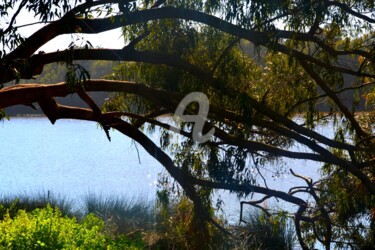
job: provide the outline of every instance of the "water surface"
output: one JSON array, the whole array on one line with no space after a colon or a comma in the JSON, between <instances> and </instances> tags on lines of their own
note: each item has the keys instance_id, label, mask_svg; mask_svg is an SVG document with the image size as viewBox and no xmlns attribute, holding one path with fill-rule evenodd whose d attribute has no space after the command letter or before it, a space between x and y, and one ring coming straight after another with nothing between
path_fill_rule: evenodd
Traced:
<instances>
[{"instance_id":1,"label":"water surface","mask_svg":"<svg viewBox=\"0 0 375 250\"><path fill-rule=\"evenodd\" d=\"M54 126L45 118L11 118L11 120L0 124L0 194L15 194L25 192L31 192L49 191L66 195L73 198L90 193L115 194L141 194L155 196L157 175L162 169L161 165L143 150L141 146L135 147L133 141L116 131L110 131L111 143L106 137L104 131L99 128L96 123L76 120L58 120Z\"/></svg>"},{"instance_id":2,"label":"water surface","mask_svg":"<svg viewBox=\"0 0 375 250\"><path fill-rule=\"evenodd\" d=\"M56 194L61 194L74 200L79 200L90 193L105 195L126 196L143 196L153 200L156 194L158 173L163 172L163 167L143 149L140 145L136 146L132 140L117 131L110 131L111 141L109 142L103 130L99 129L96 123L76 120L58 120L55 125L51 124L47 118L13 118L0 124L0 195L10 196L25 193L32 194L49 191ZM294 177L287 170L291 168L296 172L314 178L318 176L318 164L309 161L295 160L287 160L282 166L286 171L278 174L270 165L263 171L263 175L267 182L268 187L279 190L288 191L290 187L297 185L306 185L303 181ZM230 195L226 192L217 192L216 197L221 196L224 200L225 214L230 221L238 221L239 201L234 195ZM289 207L292 211L294 207L274 199L269 202L271 206ZM322 133L333 133L325 128L320 128ZM259 194L246 199L252 199L261 198ZM157 133L151 138L158 143ZM258 176L260 184L264 185L262 179Z\"/></svg>"}]
</instances>

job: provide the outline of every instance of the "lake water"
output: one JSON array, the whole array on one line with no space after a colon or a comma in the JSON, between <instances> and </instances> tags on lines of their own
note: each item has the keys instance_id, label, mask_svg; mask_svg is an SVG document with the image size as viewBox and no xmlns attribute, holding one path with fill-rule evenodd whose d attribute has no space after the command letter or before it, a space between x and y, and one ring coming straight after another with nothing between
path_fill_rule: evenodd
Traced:
<instances>
[{"instance_id":1,"label":"lake water","mask_svg":"<svg viewBox=\"0 0 375 250\"><path fill-rule=\"evenodd\" d=\"M45 118L11 118L11 120L0 124L0 194L14 194L28 192L50 191L56 193L61 193L70 197L75 198L90 193L100 193L104 195L115 194L141 194L155 196L157 174L162 171L161 165L144 151L140 146L136 148L130 139L115 131L111 131L111 143L107 139L104 132L95 123L75 120L62 120L53 125ZM137 148L140 156L139 162Z\"/></svg>"},{"instance_id":2,"label":"lake water","mask_svg":"<svg viewBox=\"0 0 375 250\"><path fill-rule=\"evenodd\" d=\"M143 196L151 199L155 198L158 174L163 171L163 167L140 146L136 147L130 139L115 131L110 131L111 141L107 140L105 133L92 122L72 120L58 120L54 126L45 118L11 118L11 120L0 124L0 196L9 196L26 193L31 194L50 191L55 194L61 194L76 201L92 193L108 196L110 195ZM264 172L269 187L286 191L292 186L306 184L292 176L288 172L278 175L270 169ZM284 167L287 169L291 168L301 174L313 177L317 177L318 166L312 162L298 160L300 161L287 161ZM239 202L234 196L224 192L219 192L225 203L224 207L228 220L233 221L238 221ZM272 206L286 206L274 200ZM154 135L153 140L158 141L157 135Z\"/></svg>"}]
</instances>

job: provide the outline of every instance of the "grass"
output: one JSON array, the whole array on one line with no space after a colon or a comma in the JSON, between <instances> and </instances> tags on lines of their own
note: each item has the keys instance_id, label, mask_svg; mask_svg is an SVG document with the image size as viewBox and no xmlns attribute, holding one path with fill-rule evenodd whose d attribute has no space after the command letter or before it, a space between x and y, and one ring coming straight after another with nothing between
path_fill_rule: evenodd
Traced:
<instances>
[{"instance_id":1,"label":"grass","mask_svg":"<svg viewBox=\"0 0 375 250\"><path fill-rule=\"evenodd\" d=\"M83 216L93 213L104 221L108 230L115 234L119 234L130 233L139 230L148 230L152 229L155 223L155 211L154 202L140 197L132 197L134 198L112 196L108 197L104 197L101 195L89 194L84 198L83 207L82 205Z\"/></svg>"},{"instance_id":2,"label":"grass","mask_svg":"<svg viewBox=\"0 0 375 250\"><path fill-rule=\"evenodd\" d=\"M296 241L296 237L292 220L286 217L282 218L275 216L270 217L258 209L250 209L244 217L244 221L248 222L235 228L236 234L240 235L241 241L236 244L240 246L240 249L244 249L281 250L290 250L295 249Z\"/></svg>"},{"instance_id":3,"label":"grass","mask_svg":"<svg viewBox=\"0 0 375 250\"><path fill-rule=\"evenodd\" d=\"M45 208L48 204L59 209L63 215L71 218L75 217L80 222L84 222L89 214L93 214L104 222L104 233L114 239L124 236L130 239L139 240L140 235L148 249L187 249L189 245L187 238L189 238L188 220L192 210L189 203L170 203L166 210L162 210L155 201L151 201L141 197L109 196L90 194L85 196L79 206L65 197L48 193L23 194L16 196L0 196L0 220L4 220L4 215L9 211L10 217L15 216L20 209L30 212L38 208ZM228 228L237 238L228 238L217 234L212 244L217 249L293 249L295 242L294 228L289 219L282 220L268 217L259 210L250 210L245 217L246 224Z\"/></svg>"},{"instance_id":4,"label":"grass","mask_svg":"<svg viewBox=\"0 0 375 250\"><path fill-rule=\"evenodd\" d=\"M52 207L57 207L61 211L62 215L71 217L76 216L77 213L74 209L74 204L72 200L70 200L63 196L53 194L50 192L44 193L41 192L32 194L28 193L23 193L16 196L4 196L4 195L0 197L0 219L3 219L4 213L8 208L10 215L14 215L18 210L22 209L27 212L31 212L37 208L45 208L48 204Z\"/></svg>"}]
</instances>

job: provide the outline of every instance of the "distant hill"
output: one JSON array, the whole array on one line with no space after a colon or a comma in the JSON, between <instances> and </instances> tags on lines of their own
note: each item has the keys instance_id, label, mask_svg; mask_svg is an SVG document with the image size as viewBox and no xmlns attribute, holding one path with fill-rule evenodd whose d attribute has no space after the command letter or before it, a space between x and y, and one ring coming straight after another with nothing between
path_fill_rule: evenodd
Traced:
<instances>
[{"instance_id":1,"label":"distant hill","mask_svg":"<svg viewBox=\"0 0 375 250\"><path fill-rule=\"evenodd\" d=\"M42 74L38 76L35 80L27 80L29 81L22 80L21 83L38 83L49 84L61 82L65 81L66 69L65 65L60 63L53 63L45 66ZM101 78L106 75L111 73L113 68L118 62L102 61L78 61L74 62L79 64L89 71L92 79L96 79ZM11 107L5 109L6 114L10 116L29 115L39 115L43 114L37 104L34 106L38 109L36 110L30 107L22 105L18 105ZM64 105L70 105L84 107L88 106L75 94L62 98L56 98L57 102ZM95 101L99 106L103 105L104 101L110 94L106 92L97 92L93 93L88 93Z\"/></svg>"}]
</instances>

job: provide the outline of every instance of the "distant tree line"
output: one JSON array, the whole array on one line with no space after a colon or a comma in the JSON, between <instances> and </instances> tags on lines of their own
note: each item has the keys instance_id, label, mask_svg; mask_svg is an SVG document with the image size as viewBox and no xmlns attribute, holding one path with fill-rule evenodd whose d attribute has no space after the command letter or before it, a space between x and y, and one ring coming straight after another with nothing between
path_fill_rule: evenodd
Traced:
<instances>
[{"instance_id":1,"label":"distant tree line","mask_svg":"<svg viewBox=\"0 0 375 250\"><path fill-rule=\"evenodd\" d=\"M55 83L64 82L66 77L67 69L66 65L59 63L52 63L44 66L44 68L41 74L35 77L35 79L21 80L20 83L40 83L51 84ZM102 78L107 75L112 73L114 66L118 64L118 62L105 61L99 60L94 60L92 61L78 61L74 62L85 68L90 73L90 77L96 79ZM26 115L42 115L43 113L36 103L35 105L35 109L29 106L22 105L18 105L4 109L9 116ZM60 102L65 105L81 106L85 106L85 104L75 93L66 98L59 98ZM97 102L99 106L103 105L104 101L109 95L109 93L103 92L97 92L93 93L90 93L90 96ZM11 83L8 83L3 86L11 85Z\"/></svg>"}]
</instances>

